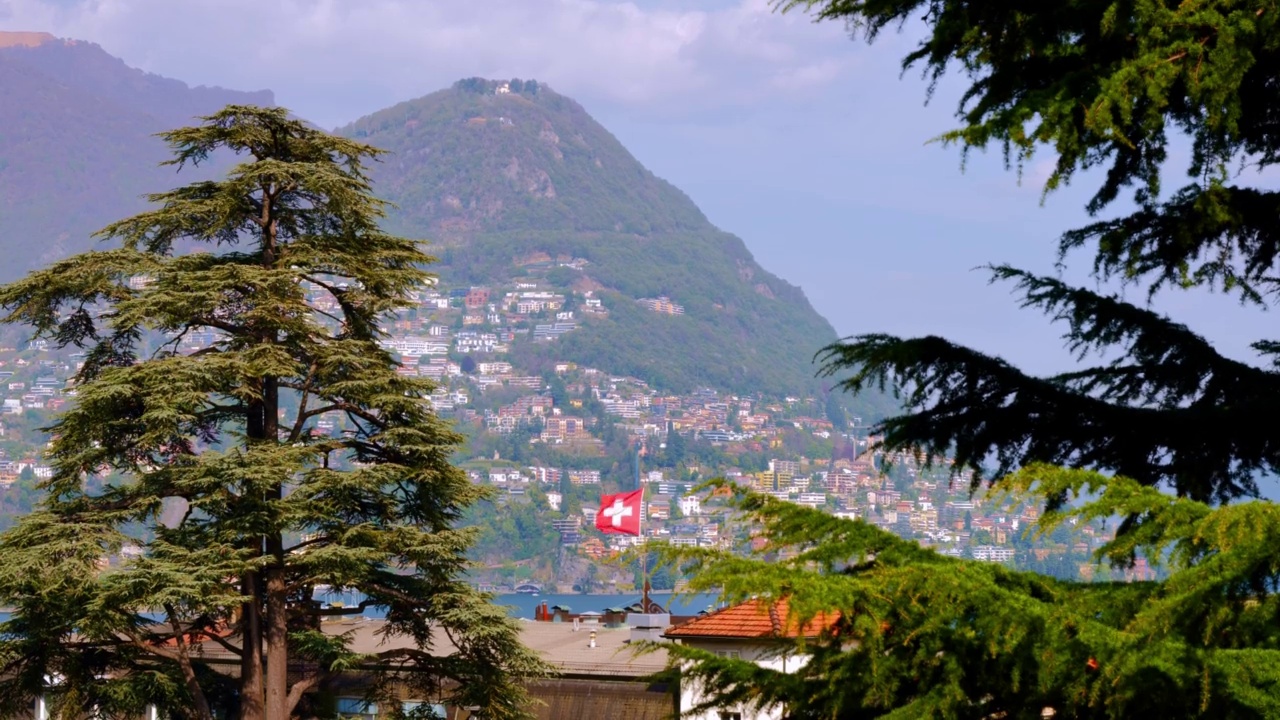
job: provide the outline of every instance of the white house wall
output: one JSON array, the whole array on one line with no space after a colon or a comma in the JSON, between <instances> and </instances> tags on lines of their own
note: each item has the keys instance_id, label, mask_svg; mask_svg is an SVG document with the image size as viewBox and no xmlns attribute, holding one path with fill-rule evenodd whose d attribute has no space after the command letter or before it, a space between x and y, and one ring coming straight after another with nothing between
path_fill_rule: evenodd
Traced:
<instances>
[{"instance_id":1,"label":"white house wall","mask_svg":"<svg viewBox=\"0 0 1280 720\"><path fill-rule=\"evenodd\" d=\"M784 672L794 672L808 662L808 655L778 655L772 646L758 643L735 641L688 640L684 639L681 644L711 652L738 652L740 659L753 662L762 667ZM739 713L742 720L783 720L783 708L778 706L761 709L751 709L744 707L725 707L693 715L690 710L706 698L705 689L701 682L687 676L681 681L680 696L681 717L693 720L721 720L722 712Z\"/></svg>"}]
</instances>

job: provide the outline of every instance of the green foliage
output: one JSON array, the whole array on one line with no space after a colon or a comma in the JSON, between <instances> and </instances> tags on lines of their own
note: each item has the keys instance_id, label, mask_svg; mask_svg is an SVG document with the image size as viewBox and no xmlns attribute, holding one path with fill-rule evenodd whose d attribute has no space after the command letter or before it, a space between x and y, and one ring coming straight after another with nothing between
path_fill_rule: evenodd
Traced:
<instances>
[{"instance_id":1,"label":"green foliage","mask_svg":"<svg viewBox=\"0 0 1280 720\"><path fill-rule=\"evenodd\" d=\"M487 563L535 560L544 560L555 557L559 549L559 533L551 527L546 502L512 500L498 505L480 502L469 515L470 525L480 528L471 553L479 562Z\"/></svg>"},{"instance_id":2,"label":"green foliage","mask_svg":"<svg viewBox=\"0 0 1280 720\"><path fill-rule=\"evenodd\" d=\"M1022 163L1041 147L1051 147L1058 161L1045 189L1058 188L1082 169L1106 166L1105 180L1089 205L1095 211L1107 205L1125 186L1136 185L1139 204L1152 203L1158 196L1170 132L1187 132L1195 143L1187 174L1204 181L1198 192L1208 191L1240 154L1253 155L1265 166L1277 158L1271 114L1277 90L1273 81L1280 44L1275 7L1266 0L1183 3L1141 2L1122 4L1067 2L1048 7L995 2L978 5L948 0L782 0L781 8L812 8L821 19L838 19L872 39L885 29L923 15L929 31L904 61L904 66L920 65L936 81L948 70L962 69L972 81L957 112L963 126L941 136L966 148L1000 145L1011 161ZM1129 249L1158 250L1159 261L1112 246L1100 255L1112 270L1160 269L1170 280L1186 273L1185 260L1230 240L1228 223L1214 226L1190 225L1184 232L1200 241L1187 245L1162 242L1164 235L1142 238ZM1234 261L1209 252L1208 263Z\"/></svg>"},{"instance_id":3,"label":"green foliage","mask_svg":"<svg viewBox=\"0 0 1280 720\"><path fill-rule=\"evenodd\" d=\"M1005 266L992 266L992 280L1014 282L1025 303L1064 324L1067 345L1083 360L1097 354L1105 361L1051 377L1033 377L1005 361L936 337L857 336L824 350L824 371L850 390L889 389L905 401L906 411L879 424L884 449L955 458L954 471L974 470L974 487L1000 476L994 490L1045 505L1039 532L1063 533L1072 519L1123 518L1117 534L1097 555L1119 571L1139 558L1168 566L1161 582L1079 584L935 554L871 527L735 490L735 502L770 543L754 558L737 558L705 551L669 550L668 558L694 572L691 590L721 588L729 600L786 598L795 620L837 618L819 638L779 642L778 651L805 654L808 661L791 675L675 646L671 652L712 689L706 706L729 702L782 706L790 717L978 718L1023 717L1127 718L1136 717L1266 718L1280 715L1280 647L1277 643L1277 510L1270 502L1227 503L1256 494L1258 477L1280 471L1280 450L1264 419L1280 393L1275 340L1255 342L1261 364L1228 358L1184 325L1101 289L1084 289ZM1234 294L1245 304L1269 306L1276 300L1277 191L1244 185L1243 167L1266 170L1280 158L1275 119L1280 14L1272 1L1018 3L945 0L779 0L777 7L807 9L866 38L920 20L923 39L903 60L935 81L957 69L970 81L957 110L960 126L939 138L968 150L996 145L1019 170L1038 151L1052 153L1056 164L1046 194L1091 168L1105 170L1087 209L1098 214L1132 186L1136 211L1064 234L1057 245L1064 265L1073 251L1092 252L1094 279L1155 293L1190 288ZM1189 185L1166 198L1160 192L1171 135L1190 137Z\"/></svg>"},{"instance_id":4,"label":"green foliage","mask_svg":"<svg viewBox=\"0 0 1280 720\"><path fill-rule=\"evenodd\" d=\"M663 645L680 661L693 661L684 671L711 686L706 707L736 703L783 706L788 717L947 718L1035 717L1052 707L1059 717L1090 718L1170 717L1261 718L1280 712L1280 651L1274 585L1280 577L1276 506L1266 501L1216 508L1191 500L1178 500L1126 478L1036 464L1001 482L996 489L1022 501L1064 495L1088 499L1078 508L1045 514L1037 531L1052 532L1071 518L1142 517L1139 526L1098 550L1099 557L1124 564L1137 553L1156 561L1166 557L1171 574L1165 581L1126 584L1065 582L986 563L949 559L871 526L758 495L722 480L713 484L733 490L732 505L770 541L750 558L705 550L664 548L663 560L692 574L689 592L720 590L728 601L787 598L792 623L828 626L816 637L777 641L777 654L807 656L807 663L790 662L786 673L680 646Z\"/></svg>"},{"instance_id":5,"label":"green foliage","mask_svg":"<svg viewBox=\"0 0 1280 720\"><path fill-rule=\"evenodd\" d=\"M1059 252L1092 251L1095 278L1145 288L1148 296L1167 289L1194 288L1236 294L1243 302L1268 306L1275 301L1279 192L1246 185L1236 167L1268 168L1276 162L1280 137L1273 122L1280 14L1269 2L1134 3L1119 5L1075 3L1030 7L907 0L817 0L781 3L814 9L821 18L841 18L870 36L924 10L929 33L903 62L920 65L935 79L948 69L962 67L972 81L957 113L962 125L942 137L967 149L998 143L1019 164L1040 148L1055 153L1057 165L1046 192L1093 166L1107 171L1088 208L1095 213L1107 207L1125 187L1134 186L1137 211L1063 234ZM1035 460L1115 472L1201 500L1224 501L1257 493L1257 476L1280 470L1280 447L1257 420L1280 392L1273 340L1255 342L1261 364L1227 358L1187 327L1111 293L1072 287L1059 280L996 265L991 278L1015 283L1027 304L1065 324L1066 343L1082 358L1099 353L1113 360L1051 377L1032 377L1000 360L938 338L856 337L827 348L825 371L845 376L846 388L891 387L905 396L908 412L883 424L889 449L920 448L934 456L956 449L958 466L979 470L987 458L996 458L995 476ZM1159 185L1171 133L1189 135L1194 148L1185 169L1193 183L1162 200Z\"/></svg>"},{"instance_id":6,"label":"green foliage","mask_svg":"<svg viewBox=\"0 0 1280 720\"><path fill-rule=\"evenodd\" d=\"M228 150L247 158L220 181L203 181L150 197L154 209L108 226L101 235L121 240L122 248L79 254L0 289L7 322L29 324L37 335L86 349L74 405L51 427L53 477L40 485L47 495L40 507L0 538L0 603L15 610L2 629L0 695L11 709L45 693L60 713L88 707L135 715L147 703L202 720L230 711L244 718L286 718L306 713L308 693L353 666L405 670L410 684L497 717L522 716L525 700L515 677L541 668L504 615L460 579L473 532L455 527L466 507L484 494L447 460L460 438L429 410L430 383L397 375L398 362L378 345L380 322L410 302L407 294L427 280L427 257L415 242L380 230L383 203L372 195L363 165L376 149L312 129L276 107L229 106L195 126L164 133L179 169ZM362 610L321 610L311 597L320 585L358 591L387 611L387 633L407 646L365 656L349 648L351 637L321 633L324 616ZM183 356L170 342L145 355L138 350L144 335L216 330L219 339L207 349ZM234 679L214 672L190 642L216 643L240 659ZM352 431L336 438L310 433L315 416L341 412ZM327 314L307 304L304 282L328 292L340 310ZM449 656L432 654L443 631L458 650ZM183 244L205 245L211 251L181 254ZM45 677L63 678L47 689Z\"/></svg>"}]
</instances>

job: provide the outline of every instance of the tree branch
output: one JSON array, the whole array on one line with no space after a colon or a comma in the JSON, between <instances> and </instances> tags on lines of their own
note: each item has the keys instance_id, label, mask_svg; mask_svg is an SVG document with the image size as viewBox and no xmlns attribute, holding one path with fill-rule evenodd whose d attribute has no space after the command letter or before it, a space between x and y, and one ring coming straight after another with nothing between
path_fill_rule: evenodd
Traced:
<instances>
[{"instance_id":1,"label":"tree branch","mask_svg":"<svg viewBox=\"0 0 1280 720\"><path fill-rule=\"evenodd\" d=\"M288 443L292 444L297 442L305 425L306 420L312 416L307 413L306 409L318 370L318 361L313 361L309 367L307 376L299 389L300 395L298 402L297 419L290 433Z\"/></svg>"},{"instance_id":2,"label":"tree branch","mask_svg":"<svg viewBox=\"0 0 1280 720\"><path fill-rule=\"evenodd\" d=\"M329 676L329 673L318 670L313 673L294 683L288 692L286 700L287 708L291 716L304 694L315 687L325 678Z\"/></svg>"}]
</instances>

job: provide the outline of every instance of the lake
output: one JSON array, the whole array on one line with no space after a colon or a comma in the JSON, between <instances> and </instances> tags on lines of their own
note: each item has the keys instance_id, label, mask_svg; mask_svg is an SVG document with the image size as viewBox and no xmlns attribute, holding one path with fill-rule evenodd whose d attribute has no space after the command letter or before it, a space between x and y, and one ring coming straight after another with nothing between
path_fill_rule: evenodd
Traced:
<instances>
[{"instance_id":1,"label":"lake","mask_svg":"<svg viewBox=\"0 0 1280 720\"><path fill-rule=\"evenodd\" d=\"M613 607L624 607L640 601L640 594L502 594L495 598L496 604L508 607L511 617L534 619L534 608L546 601L549 608L556 605L570 608L573 612L600 611ZM651 598L674 615L692 615L716 607L717 597L713 594L678 595L654 593ZM361 597L354 593L332 594L317 594L316 599L325 602L340 602L347 606L357 605ZM382 617L385 613L375 608L368 608L363 615L370 617ZM0 622L9 620L9 613L0 611Z\"/></svg>"},{"instance_id":2,"label":"lake","mask_svg":"<svg viewBox=\"0 0 1280 720\"><path fill-rule=\"evenodd\" d=\"M512 617L534 619L534 608L545 602L549 608L558 605L569 608L574 612L601 611L611 607L624 607L640 601L640 594L565 594L545 593L536 595L511 593L499 595L494 599L496 604L508 607ZM717 598L714 594L678 595L653 593L651 598L674 615L692 615L715 607ZM361 597L354 593L341 594L317 594L316 599L328 603L341 603L346 606L358 605ZM364 614L368 617L381 617L382 612L374 608L368 608Z\"/></svg>"},{"instance_id":3,"label":"lake","mask_svg":"<svg viewBox=\"0 0 1280 720\"><path fill-rule=\"evenodd\" d=\"M548 607L559 605L570 609L574 612L601 611L613 607L623 607L639 602L641 598L639 594L541 594L537 595L519 594L503 594L494 599L497 604L510 607L512 617L534 619L534 607L546 602ZM712 594L684 595L674 596L670 594L651 594L651 598L669 612L678 615L694 615L701 611L712 609L716 606L716 596Z\"/></svg>"}]
</instances>

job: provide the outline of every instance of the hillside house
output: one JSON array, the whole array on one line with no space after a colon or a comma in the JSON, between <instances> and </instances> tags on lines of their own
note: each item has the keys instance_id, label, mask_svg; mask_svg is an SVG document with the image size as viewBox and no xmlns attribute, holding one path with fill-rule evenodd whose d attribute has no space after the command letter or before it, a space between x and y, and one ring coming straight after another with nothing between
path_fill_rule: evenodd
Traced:
<instances>
[{"instance_id":1,"label":"hillside house","mask_svg":"<svg viewBox=\"0 0 1280 720\"><path fill-rule=\"evenodd\" d=\"M700 516L702 511L700 498L695 495L687 495L680 498L679 503L680 512L685 517L695 517Z\"/></svg>"},{"instance_id":2,"label":"hillside house","mask_svg":"<svg viewBox=\"0 0 1280 720\"><path fill-rule=\"evenodd\" d=\"M546 418L543 430L540 437L545 442L558 443L571 442L578 440L590 439L591 435L587 432L585 420L577 417L563 416L551 416Z\"/></svg>"},{"instance_id":3,"label":"hillside house","mask_svg":"<svg viewBox=\"0 0 1280 720\"><path fill-rule=\"evenodd\" d=\"M794 672L807 662L807 657L793 652L791 641L799 637L816 638L824 631L832 628L839 619L839 614L819 616L801 627L790 611L786 600L753 599L737 605L721 609L668 629L662 634L665 639L726 657L753 662L760 666L784 672ZM694 716L690 709L702 702L706 691L695 681L684 679L678 691L681 715L699 720L723 720L730 717L739 720L782 720L785 710L779 706L757 711L746 707L728 707Z\"/></svg>"},{"instance_id":4,"label":"hillside house","mask_svg":"<svg viewBox=\"0 0 1280 720\"><path fill-rule=\"evenodd\" d=\"M558 322L550 324L536 324L534 330L534 340L553 340L566 333L571 332L577 329L577 322Z\"/></svg>"},{"instance_id":5,"label":"hillside house","mask_svg":"<svg viewBox=\"0 0 1280 720\"><path fill-rule=\"evenodd\" d=\"M648 518L665 520L670 519L670 511L671 497L666 495L657 494L652 496L647 504L648 514Z\"/></svg>"},{"instance_id":6,"label":"hillside house","mask_svg":"<svg viewBox=\"0 0 1280 720\"><path fill-rule=\"evenodd\" d=\"M685 311L684 307L665 296L661 296L657 298L643 298L636 301L640 305L656 313L674 315L683 315Z\"/></svg>"},{"instance_id":7,"label":"hillside house","mask_svg":"<svg viewBox=\"0 0 1280 720\"><path fill-rule=\"evenodd\" d=\"M558 485L562 478L562 471L556 468L537 466L532 466L527 469L533 479L542 484L551 484Z\"/></svg>"},{"instance_id":8,"label":"hillside house","mask_svg":"<svg viewBox=\"0 0 1280 720\"><path fill-rule=\"evenodd\" d=\"M488 304L490 296L490 290L486 288L471 288L464 297L464 307L474 310L482 308Z\"/></svg>"}]
</instances>

